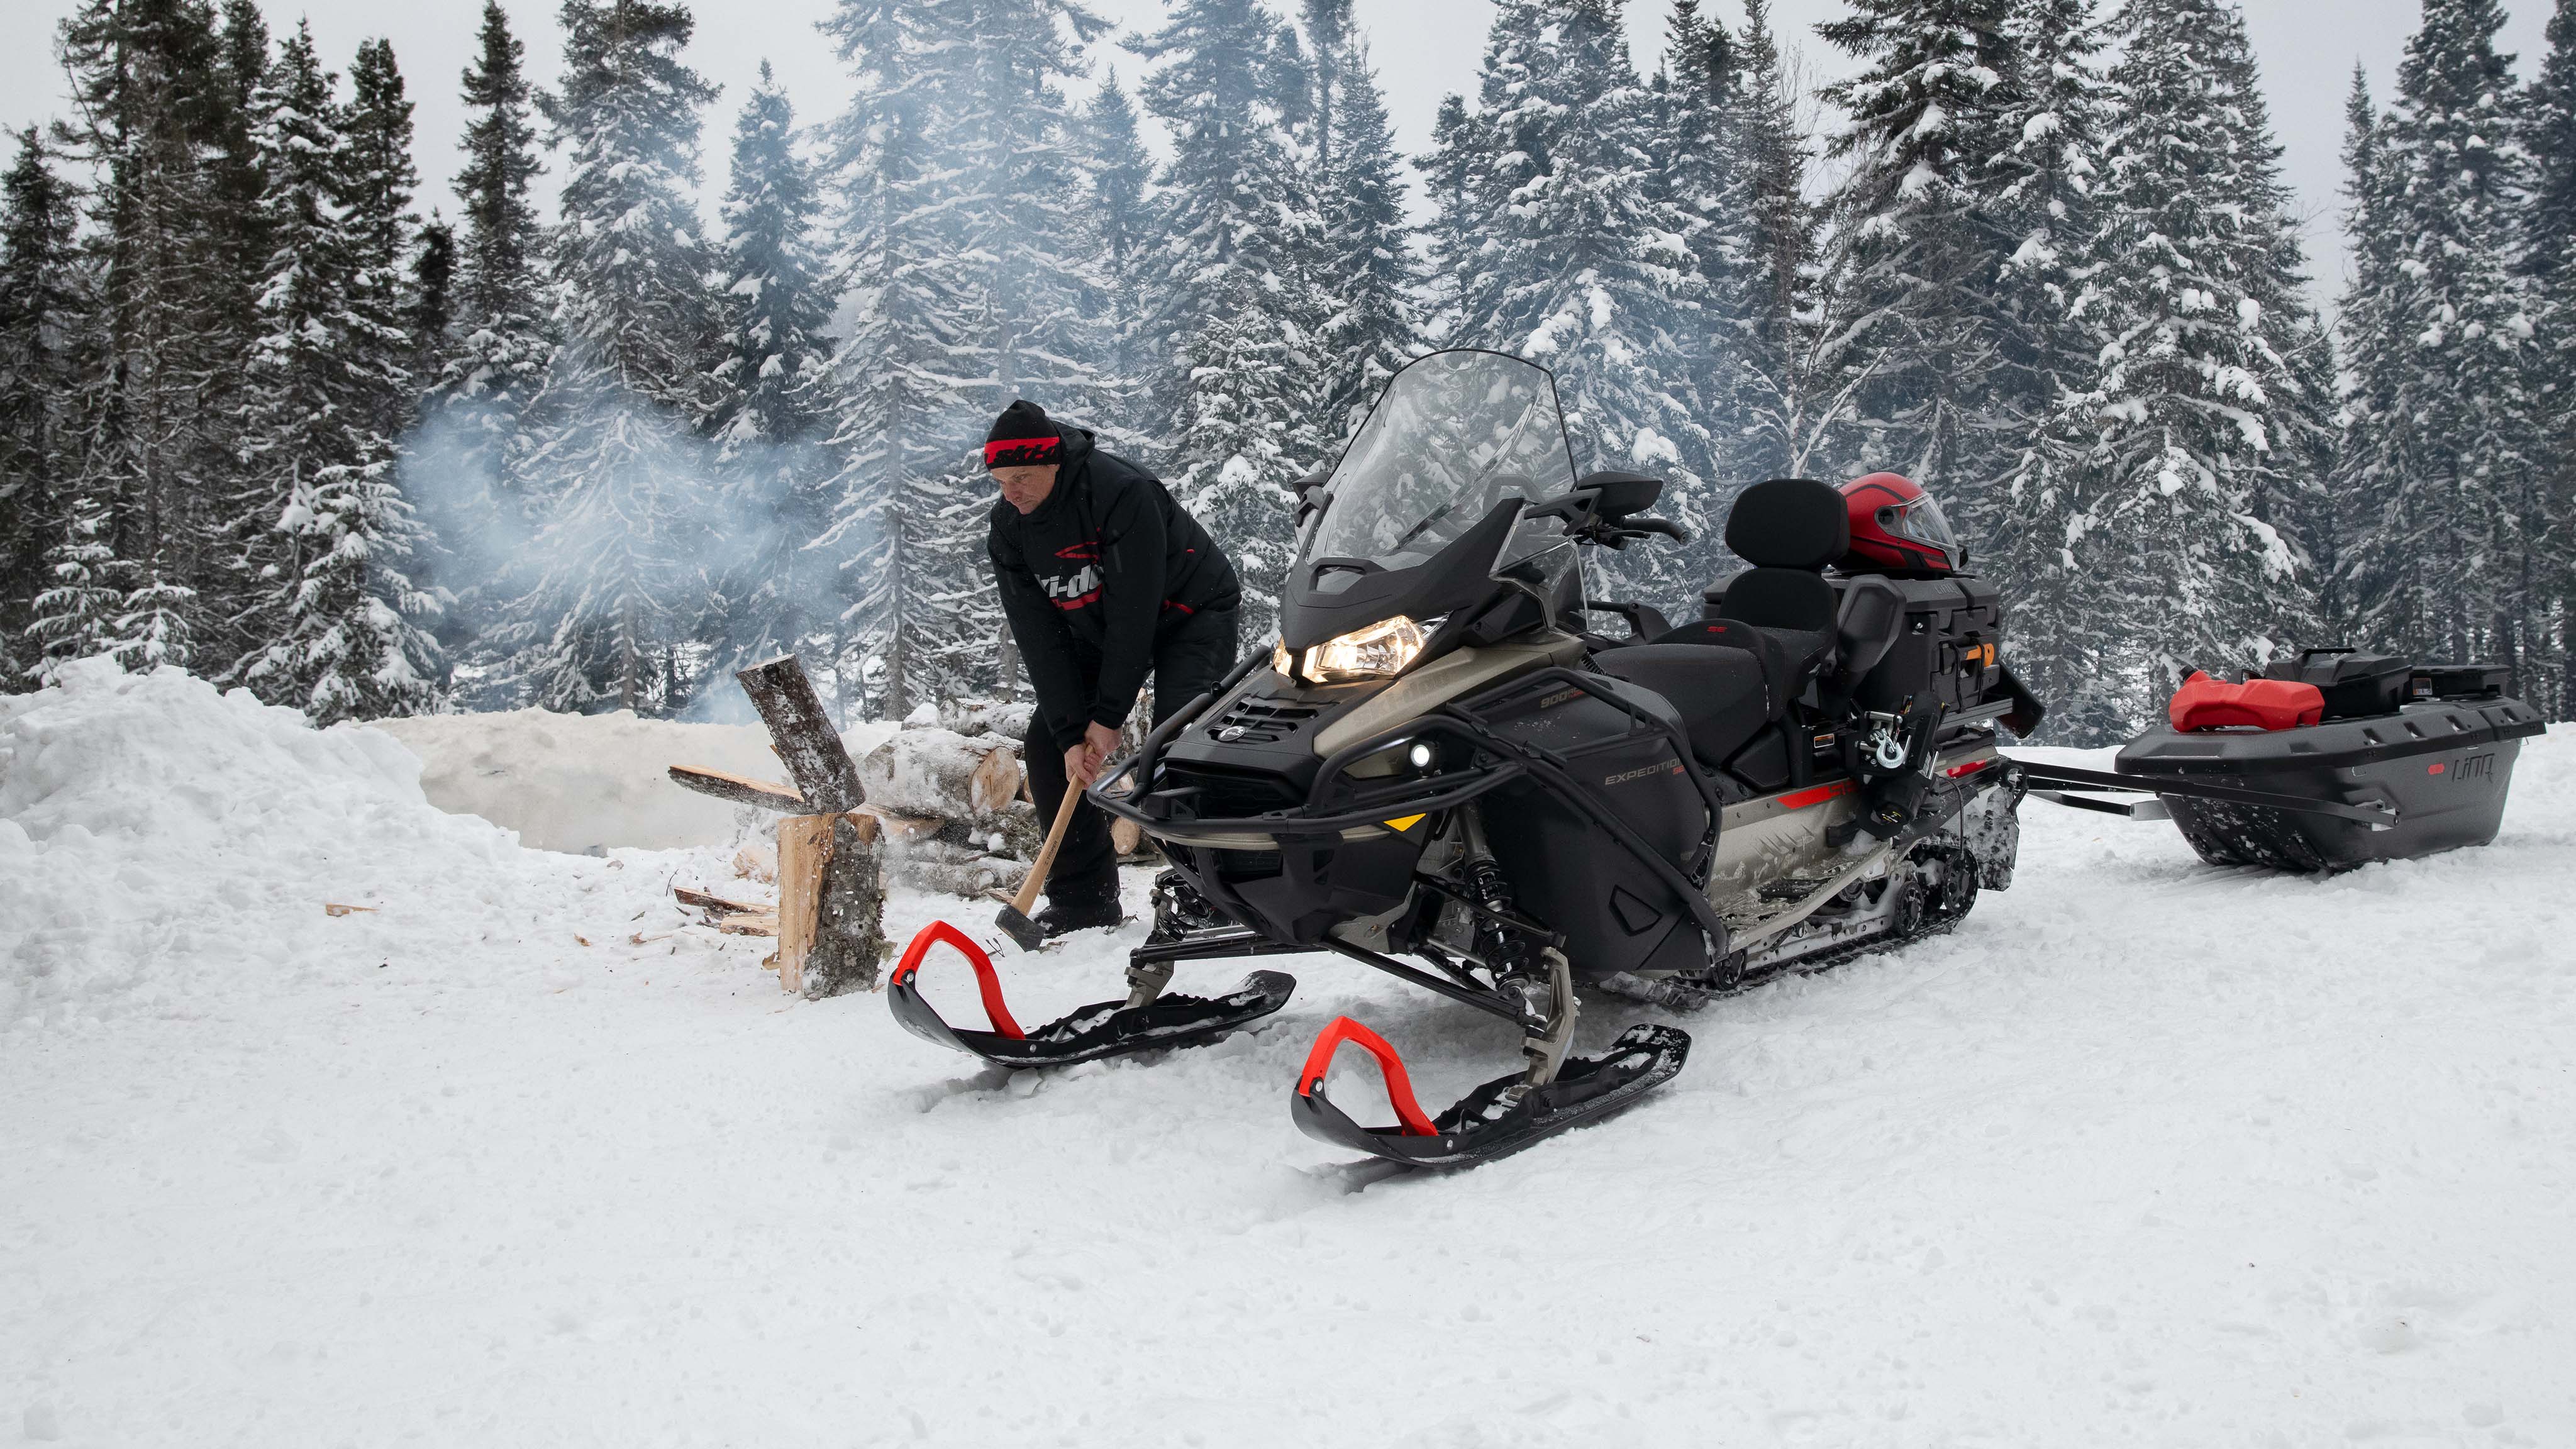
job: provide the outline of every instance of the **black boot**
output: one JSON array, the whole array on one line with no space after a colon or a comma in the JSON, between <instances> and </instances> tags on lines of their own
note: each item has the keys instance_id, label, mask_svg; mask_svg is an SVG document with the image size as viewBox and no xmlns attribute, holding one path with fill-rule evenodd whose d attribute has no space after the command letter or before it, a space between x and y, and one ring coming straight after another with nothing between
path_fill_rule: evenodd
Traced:
<instances>
[{"instance_id":1,"label":"black boot","mask_svg":"<svg viewBox=\"0 0 2576 1449\"><path fill-rule=\"evenodd\" d=\"M1178 870L1167 869L1158 875L1153 885L1154 925L1147 944L1164 944L1178 940L1189 932L1221 926L1227 923Z\"/></svg>"},{"instance_id":2,"label":"black boot","mask_svg":"<svg viewBox=\"0 0 2576 1449\"><path fill-rule=\"evenodd\" d=\"M1050 897L1049 904L1036 915L1035 922L1045 937L1051 939L1074 931L1116 927L1125 919L1117 896L1113 894L1067 900Z\"/></svg>"}]
</instances>

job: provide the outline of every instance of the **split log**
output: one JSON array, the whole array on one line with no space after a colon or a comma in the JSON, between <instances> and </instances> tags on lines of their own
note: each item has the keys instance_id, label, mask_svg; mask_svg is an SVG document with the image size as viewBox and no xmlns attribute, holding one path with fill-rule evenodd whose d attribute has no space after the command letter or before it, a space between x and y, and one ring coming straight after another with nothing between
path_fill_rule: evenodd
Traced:
<instances>
[{"instance_id":1,"label":"split log","mask_svg":"<svg viewBox=\"0 0 2576 1449\"><path fill-rule=\"evenodd\" d=\"M874 987L889 944L881 929L884 892L879 824L875 817L857 812L783 818L779 826L779 967L782 988L814 998Z\"/></svg>"},{"instance_id":2,"label":"split log","mask_svg":"<svg viewBox=\"0 0 2576 1449\"><path fill-rule=\"evenodd\" d=\"M1023 773L1016 745L1000 736L968 737L936 727L901 730L868 755L858 771L868 799L883 810L917 816L996 821L1020 789Z\"/></svg>"},{"instance_id":3,"label":"split log","mask_svg":"<svg viewBox=\"0 0 2576 1449\"><path fill-rule=\"evenodd\" d=\"M1145 836L1141 826L1125 818L1112 816L1111 821L1111 837L1116 855L1122 859L1138 856L1145 847Z\"/></svg>"},{"instance_id":4,"label":"split log","mask_svg":"<svg viewBox=\"0 0 2576 1449\"><path fill-rule=\"evenodd\" d=\"M674 897L681 904L714 914L773 914L773 908L755 903L742 902L687 888L674 888Z\"/></svg>"},{"instance_id":5,"label":"split log","mask_svg":"<svg viewBox=\"0 0 2576 1449\"><path fill-rule=\"evenodd\" d=\"M771 914L734 914L725 916L717 923L720 931L727 934L767 937L776 937L779 933L779 918Z\"/></svg>"},{"instance_id":6,"label":"split log","mask_svg":"<svg viewBox=\"0 0 2576 1449\"><path fill-rule=\"evenodd\" d=\"M825 712L797 657L790 653L740 671L735 675L767 726L775 753L787 768L807 809L835 815L855 810L867 799L856 767Z\"/></svg>"},{"instance_id":7,"label":"split log","mask_svg":"<svg viewBox=\"0 0 2576 1449\"><path fill-rule=\"evenodd\" d=\"M761 780L703 767L675 765L668 767L667 774L672 781L688 789L737 804L744 804L790 814L807 813L810 809L804 798L793 786Z\"/></svg>"}]
</instances>

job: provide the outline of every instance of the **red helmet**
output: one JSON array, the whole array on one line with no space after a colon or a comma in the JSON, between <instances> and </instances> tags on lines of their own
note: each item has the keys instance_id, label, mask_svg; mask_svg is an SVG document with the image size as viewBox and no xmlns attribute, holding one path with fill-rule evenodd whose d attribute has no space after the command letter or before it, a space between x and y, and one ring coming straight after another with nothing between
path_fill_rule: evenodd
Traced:
<instances>
[{"instance_id":1,"label":"red helmet","mask_svg":"<svg viewBox=\"0 0 2576 1449\"><path fill-rule=\"evenodd\" d=\"M1841 563L1845 572L1952 573L1964 564L1964 555L1936 501L1914 482L1896 473L1879 471L1841 486L1849 512L1850 552Z\"/></svg>"}]
</instances>

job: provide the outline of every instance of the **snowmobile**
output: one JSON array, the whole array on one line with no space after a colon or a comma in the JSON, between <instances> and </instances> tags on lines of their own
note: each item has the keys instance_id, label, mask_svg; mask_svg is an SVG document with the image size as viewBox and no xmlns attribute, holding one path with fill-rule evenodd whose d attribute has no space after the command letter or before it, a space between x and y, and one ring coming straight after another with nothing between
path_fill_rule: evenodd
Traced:
<instances>
[{"instance_id":1,"label":"snowmobile","mask_svg":"<svg viewBox=\"0 0 2576 1449\"><path fill-rule=\"evenodd\" d=\"M1811 970L1949 928L2013 876L2020 769L1997 750L1997 723L2028 732L2040 711L2002 664L1997 593L1969 573L1936 504L1911 485L1772 480L1744 489L1725 522L1725 543L1750 567L1706 589L1703 617L1674 628L1648 606L1592 598L1585 553L1687 536L1652 509L1664 484L1634 472L1577 473L1550 371L1504 353L1451 349L1418 359L1391 380L1339 464L1305 486L1278 639L1112 764L1087 798L1152 835L1170 861L1153 935L1130 955L1127 994L1026 1032L1011 1019L990 964L961 933L935 926L906 953L889 986L897 1018L922 1037L1011 1066L1047 1065L1212 1040L1283 1007L1295 981L1266 970L1212 999L1167 992L1178 962L1328 952L1514 1024L1524 1061L1435 1116L1420 1109L1393 1046L1347 1016L1322 1031L1293 1090L1292 1119L1309 1136L1402 1164L1444 1168L1485 1162L1628 1106L1683 1068L1690 1037L1667 1024L1633 1024L1596 1056L1570 1052L1583 994L1685 1009L1785 972ZM990 1030L953 1027L926 1004L914 978L938 940L964 949L979 978ZM1327 1094L1325 1078L1344 1043L1377 1057L1397 1123L1363 1127Z\"/></svg>"}]
</instances>

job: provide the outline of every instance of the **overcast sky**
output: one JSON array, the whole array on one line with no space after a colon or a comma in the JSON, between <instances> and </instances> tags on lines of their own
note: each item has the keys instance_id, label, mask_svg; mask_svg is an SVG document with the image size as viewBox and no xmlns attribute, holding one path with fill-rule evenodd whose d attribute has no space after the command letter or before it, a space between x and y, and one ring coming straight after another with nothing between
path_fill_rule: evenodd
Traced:
<instances>
[{"instance_id":1,"label":"overcast sky","mask_svg":"<svg viewBox=\"0 0 2576 1449\"><path fill-rule=\"evenodd\" d=\"M2353 63L2366 65L2376 93L2385 98L2405 40L2417 23L2417 0L2247 0L2247 16L2307 225L2323 304L2341 287L2342 253L2335 222L2343 99ZM262 0L277 30L309 16L326 63L342 69L360 39L381 33L391 38L417 104L424 206L455 207L447 188L457 163L458 77L470 58L481 0L309 0ZM691 62L726 90L707 119L709 193L720 191L732 120L765 57L772 62L805 122L827 116L845 100L847 85L815 26L832 0L752 0L723 8L704 4ZM1471 90L1492 13L1488 0L1356 0L1403 146L1424 150L1439 100L1446 91ZM61 113L64 83L53 55L54 31L76 0L0 0L0 118L17 127ZM1775 0L1774 23L1814 75L1829 77L1842 71L1845 59L1813 36L1814 23L1842 12L1838 0ZM505 0L541 84L557 75L560 43L553 0ZM2527 78L2538 59L2547 0L2508 0L2514 7L2504 38ZM1640 66L1650 70L1661 48L1665 0L1628 0ZM1091 0L1096 12L1125 25L1150 28L1166 10L1162 0ZM1142 63L1115 48L1115 36L1094 48L1094 62L1132 77ZM1732 23L1741 15L1734 0L1713 0L1713 8Z\"/></svg>"}]
</instances>

